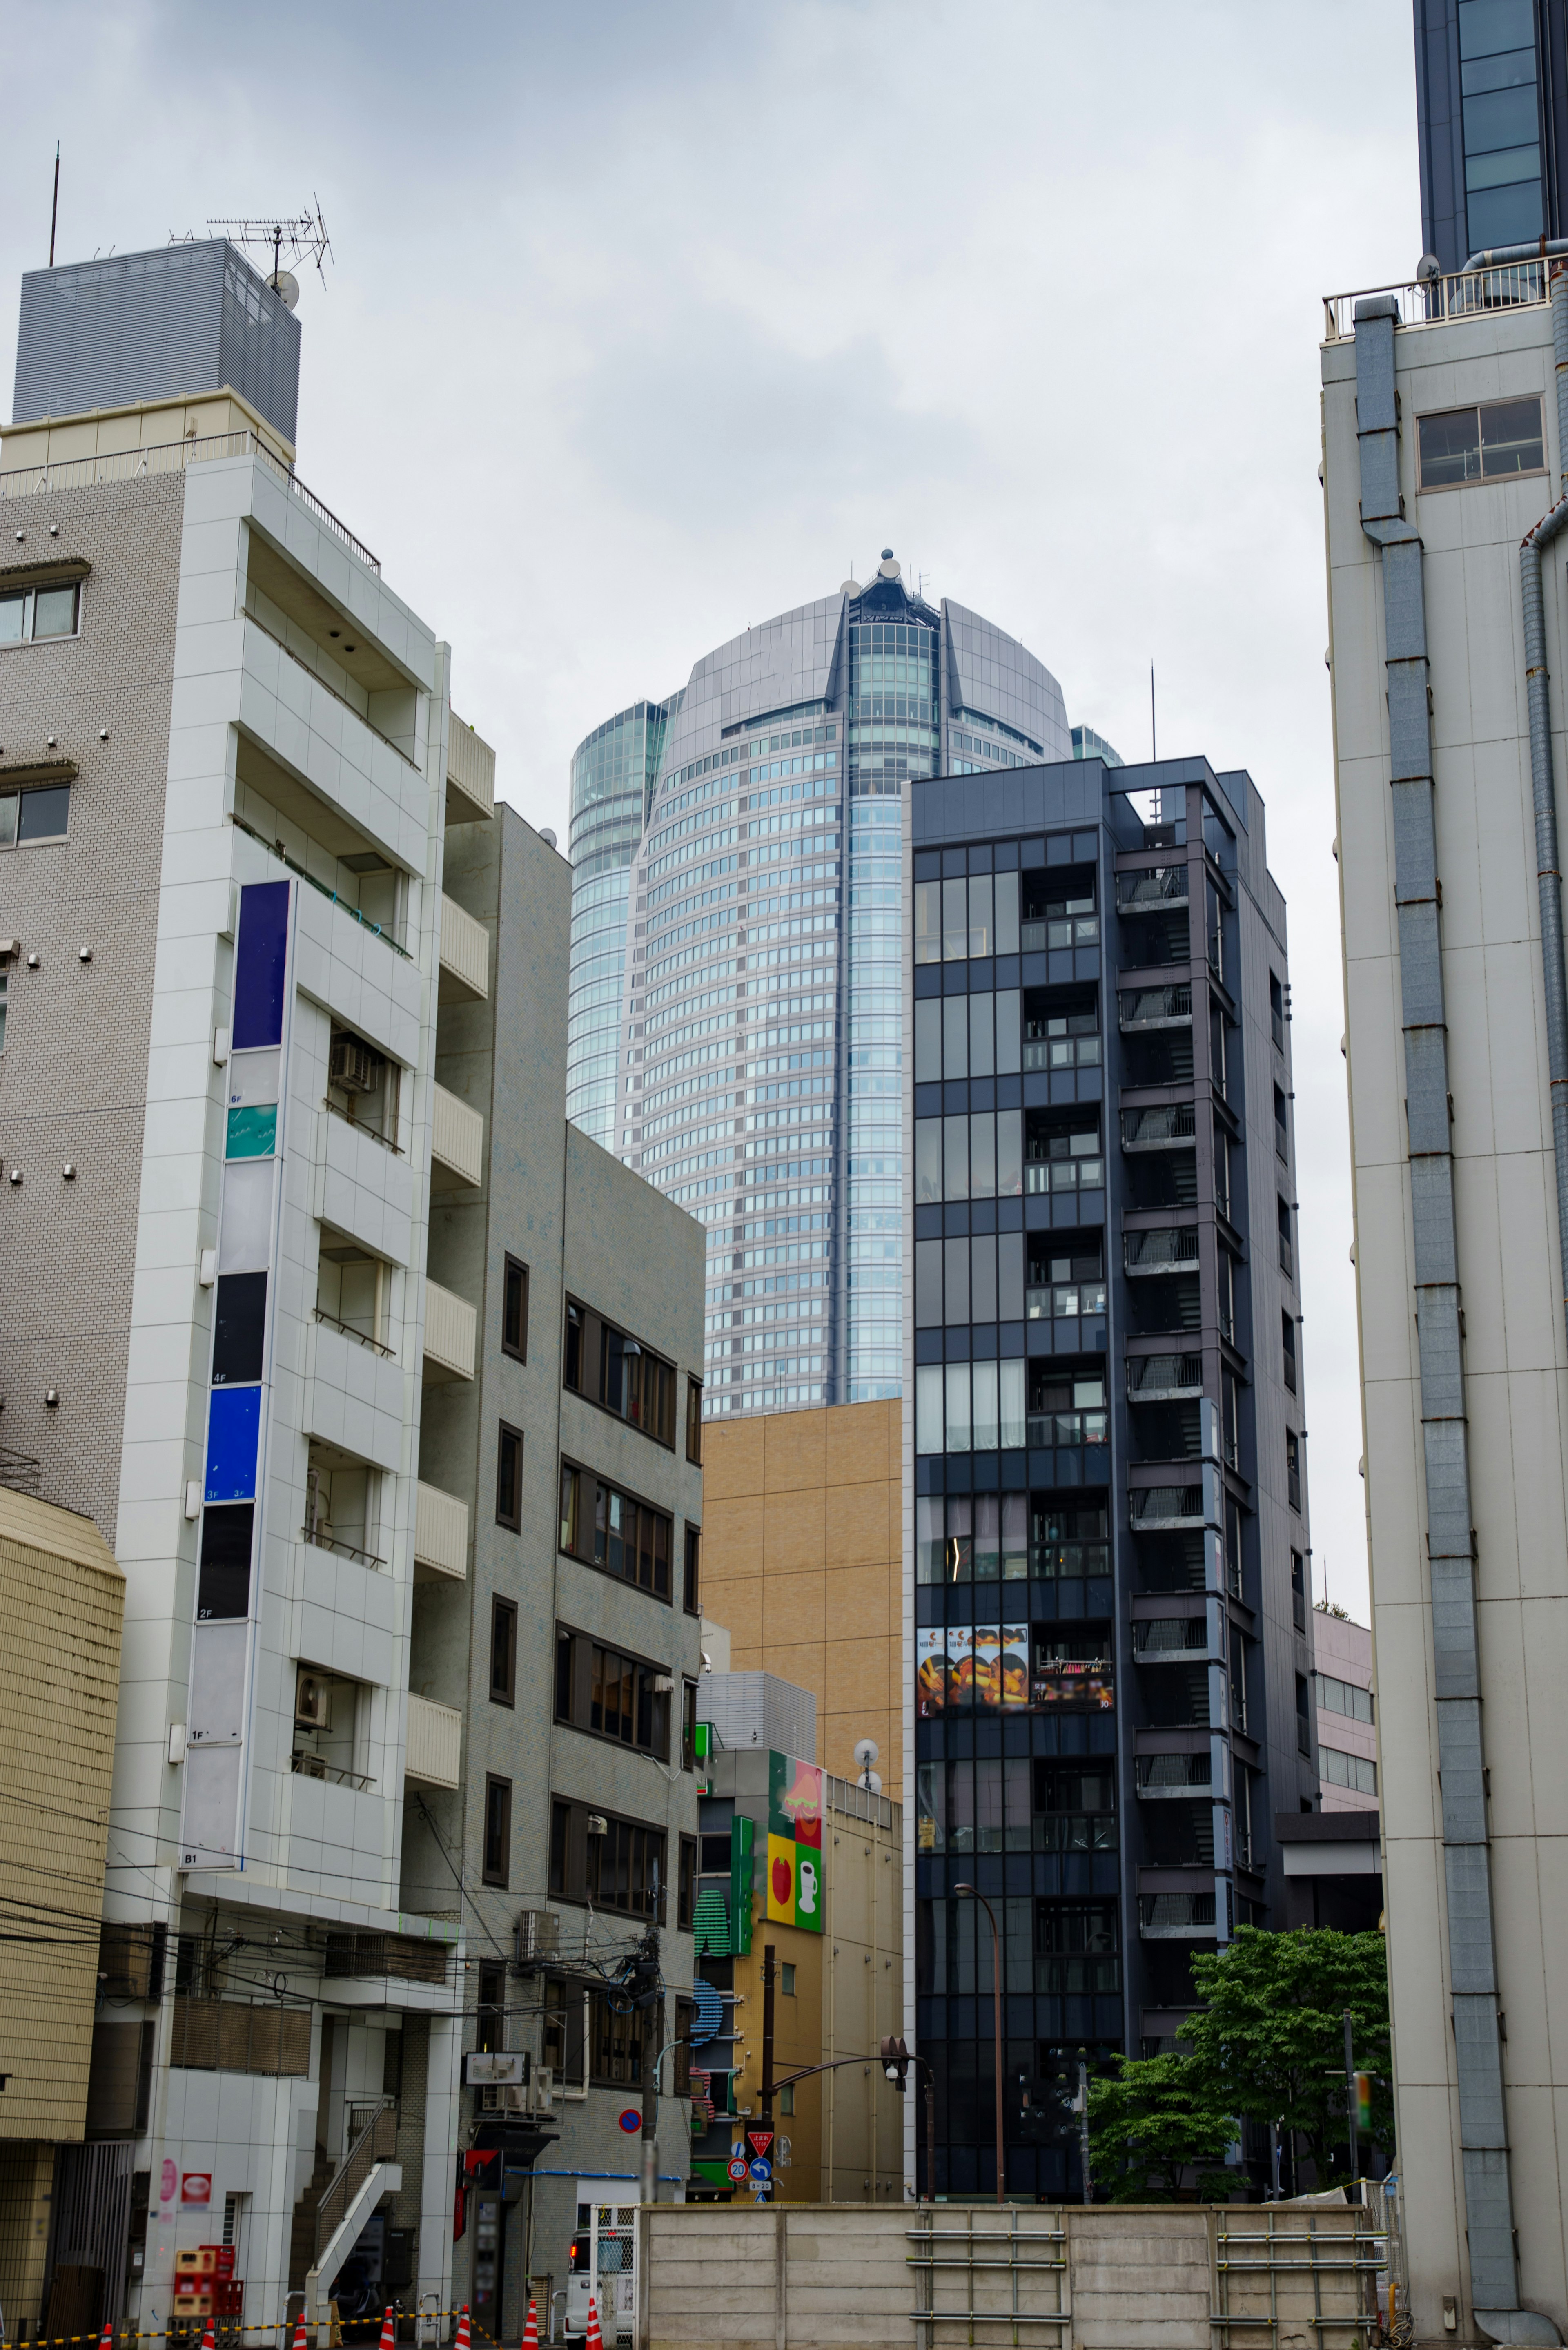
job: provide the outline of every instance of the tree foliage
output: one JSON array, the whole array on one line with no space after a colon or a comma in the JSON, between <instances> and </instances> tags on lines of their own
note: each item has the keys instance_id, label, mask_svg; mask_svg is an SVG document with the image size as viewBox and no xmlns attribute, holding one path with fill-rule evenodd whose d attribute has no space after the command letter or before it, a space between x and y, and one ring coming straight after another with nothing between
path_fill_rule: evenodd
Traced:
<instances>
[{"instance_id":1,"label":"tree foliage","mask_svg":"<svg viewBox=\"0 0 1568 2350\"><path fill-rule=\"evenodd\" d=\"M1091 2080L1089 2090L1090 2159L1095 2186L1114 2203L1175 2200L1189 2176L1195 2176L1199 2197L1213 2198L1228 2193L1231 2180L1223 2167L1225 2150L1238 2135L1233 2106L1228 2109L1191 2057L1168 2054L1143 2060L1115 2056L1116 2075Z\"/></svg>"},{"instance_id":2,"label":"tree foliage","mask_svg":"<svg viewBox=\"0 0 1568 2350\"><path fill-rule=\"evenodd\" d=\"M1387 2083L1392 2070L1385 1945L1380 1932L1347 1934L1325 1928L1273 1932L1243 1926L1222 1953L1194 1956L1192 1982L1202 2006L1189 2017L1181 2035L1204 2081L1233 2111L1263 2123L1273 2120L1301 2134L1324 2179L1332 2148L1346 2146L1344 2012L1351 2012L1355 2064L1374 2077L1372 2135L1391 2154L1394 2114Z\"/></svg>"}]
</instances>

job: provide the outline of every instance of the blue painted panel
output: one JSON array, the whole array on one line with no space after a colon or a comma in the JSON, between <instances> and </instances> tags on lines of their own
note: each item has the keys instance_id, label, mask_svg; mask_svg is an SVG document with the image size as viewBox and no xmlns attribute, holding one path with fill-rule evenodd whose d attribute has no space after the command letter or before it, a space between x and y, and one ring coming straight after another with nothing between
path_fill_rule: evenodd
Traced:
<instances>
[{"instance_id":1,"label":"blue painted panel","mask_svg":"<svg viewBox=\"0 0 1568 2350\"><path fill-rule=\"evenodd\" d=\"M239 934L235 961L233 1046L235 1051L279 1045L282 1040L290 883L285 880L246 886L243 889Z\"/></svg>"},{"instance_id":2,"label":"blue painted panel","mask_svg":"<svg viewBox=\"0 0 1568 2350\"><path fill-rule=\"evenodd\" d=\"M262 1393L260 1387L214 1388L211 1397L204 1500L210 1503L254 1499Z\"/></svg>"}]
</instances>

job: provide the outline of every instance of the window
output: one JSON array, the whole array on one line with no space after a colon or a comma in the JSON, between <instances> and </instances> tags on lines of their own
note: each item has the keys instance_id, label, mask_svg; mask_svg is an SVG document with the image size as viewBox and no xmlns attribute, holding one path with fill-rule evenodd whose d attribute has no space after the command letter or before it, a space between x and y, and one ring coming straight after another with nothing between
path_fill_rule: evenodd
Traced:
<instances>
[{"instance_id":1,"label":"window","mask_svg":"<svg viewBox=\"0 0 1568 2350\"><path fill-rule=\"evenodd\" d=\"M1295 1630L1305 1633L1307 1602L1305 1567L1303 1555L1293 1548L1291 1553L1292 1570L1293 1613Z\"/></svg>"},{"instance_id":2,"label":"window","mask_svg":"<svg viewBox=\"0 0 1568 2350\"><path fill-rule=\"evenodd\" d=\"M684 1680L682 1685L681 1744L681 1768L691 1771L695 1765L698 1698L698 1684L691 1680Z\"/></svg>"},{"instance_id":3,"label":"window","mask_svg":"<svg viewBox=\"0 0 1568 2350\"><path fill-rule=\"evenodd\" d=\"M668 1762L671 1677L666 1669L626 1654L565 1627L556 1628L556 1720Z\"/></svg>"},{"instance_id":4,"label":"window","mask_svg":"<svg viewBox=\"0 0 1568 2350\"><path fill-rule=\"evenodd\" d=\"M476 2029L476 2046L483 2053L499 2052L505 2047L505 1968L496 1963L481 1963L478 1971Z\"/></svg>"},{"instance_id":5,"label":"window","mask_svg":"<svg viewBox=\"0 0 1568 2350\"><path fill-rule=\"evenodd\" d=\"M1284 1091L1276 1084L1273 1087L1273 1109L1277 1155L1289 1163L1287 1103Z\"/></svg>"},{"instance_id":6,"label":"window","mask_svg":"<svg viewBox=\"0 0 1568 2350\"><path fill-rule=\"evenodd\" d=\"M224 1506L207 1506L202 1514L197 1600L197 1621L243 1618L248 1617L254 1503L248 1502Z\"/></svg>"},{"instance_id":7,"label":"window","mask_svg":"<svg viewBox=\"0 0 1568 2350\"><path fill-rule=\"evenodd\" d=\"M490 1695L492 1701L510 1706L515 1702L516 1662L516 1642L518 1610L515 1602L493 1596L492 1608L490 1679Z\"/></svg>"},{"instance_id":8,"label":"window","mask_svg":"<svg viewBox=\"0 0 1568 2350\"><path fill-rule=\"evenodd\" d=\"M1282 1352L1283 1382L1289 1392L1295 1395L1298 1391L1296 1341L1296 1327L1294 1318L1287 1313L1282 1313Z\"/></svg>"},{"instance_id":9,"label":"window","mask_svg":"<svg viewBox=\"0 0 1568 2350\"><path fill-rule=\"evenodd\" d=\"M593 1993L589 2002L590 2072L595 2084L633 2088L641 2085L643 2035L648 2018L646 2012L617 2013L605 1993Z\"/></svg>"},{"instance_id":10,"label":"window","mask_svg":"<svg viewBox=\"0 0 1568 2350\"><path fill-rule=\"evenodd\" d=\"M26 790L0 792L0 849L65 837L68 830L70 787L69 783Z\"/></svg>"},{"instance_id":11,"label":"window","mask_svg":"<svg viewBox=\"0 0 1568 2350\"><path fill-rule=\"evenodd\" d=\"M1305 1677L1299 1674L1294 1677L1297 1742L1298 1752L1310 1760L1311 1752L1311 1731L1309 1686Z\"/></svg>"},{"instance_id":12,"label":"window","mask_svg":"<svg viewBox=\"0 0 1568 2350\"><path fill-rule=\"evenodd\" d=\"M262 1378L265 1308L268 1276L265 1272L223 1274L217 1284L212 1378L213 1386L257 1383Z\"/></svg>"},{"instance_id":13,"label":"window","mask_svg":"<svg viewBox=\"0 0 1568 2350\"><path fill-rule=\"evenodd\" d=\"M1418 417L1419 488L1424 492L1545 471L1541 400L1532 395Z\"/></svg>"},{"instance_id":14,"label":"window","mask_svg":"<svg viewBox=\"0 0 1568 2350\"><path fill-rule=\"evenodd\" d=\"M1272 1040L1277 1049L1283 1055L1285 1046L1284 1025L1284 1003L1282 984L1277 975L1270 972L1271 1022Z\"/></svg>"},{"instance_id":15,"label":"window","mask_svg":"<svg viewBox=\"0 0 1568 2350\"><path fill-rule=\"evenodd\" d=\"M1287 1431L1285 1438L1285 1453L1288 1497L1291 1508L1299 1513L1302 1506L1301 1449L1302 1440L1294 1431Z\"/></svg>"},{"instance_id":16,"label":"window","mask_svg":"<svg viewBox=\"0 0 1568 2350\"><path fill-rule=\"evenodd\" d=\"M562 1471L559 1546L564 1552L628 1581L668 1602L670 1596L670 1558L672 1523L669 1516L621 1492L590 1472L564 1462Z\"/></svg>"},{"instance_id":17,"label":"window","mask_svg":"<svg viewBox=\"0 0 1568 2350\"><path fill-rule=\"evenodd\" d=\"M1054 1994L1113 1993L1120 1990L1116 1904L1064 1904L1039 1900L1035 1906L1035 1990Z\"/></svg>"},{"instance_id":18,"label":"window","mask_svg":"<svg viewBox=\"0 0 1568 2350\"><path fill-rule=\"evenodd\" d=\"M28 642L75 636L78 632L80 598L80 580L73 579L67 582L47 581L0 594L0 648Z\"/></svg>"},{"instance_id":19,"label":"window","mask_svg":"<svg viewBox=\"0 0 1568 2350\"><path fill-rule=\"evenodd\" d=\"M701 1529L689 1523L685 1529L683 1586L683 1608L686 1613L700 1617L701 1612Z\"/></svg>"},{"instance_id":20,"label":"window","mask_svg":"<svg viewBox=\"0 0 1568 2350\"><path fill-rule=\"evenodd\" d=\"M673 1449L676 1384L676 1367L582 1304L567 1300L565 1385L639 1428L662 1444Z\"/></svg>"},{"instance_id":21,"label":"window","mask_svg":"<svg viewBox=\"0 0 1568 2350\"><path fill-rule=\"evenodd\" d=\"M500 1424L497 1460L496 1520L499 1524L514 1532L521 1531L521 1492L524 1439L521 1431L504 1422Z\"/></svg>"},{"instance_id":22,"label":"window","mask_svg":"<svg viewBox=\"0 0 1568 2350\"><path fill-rule=\"evenodd\" d=\"M502 1344L504 1353L524 1362L527 1357L529 1278L528 1268L508 1253L504 1260L503 1295Z\"/></svg>"},{"instance_id":23,"label":"window","mask_svg":"<svg viewBox=\"0 0 1568 2350\"><path fill-rule=\"evenodd\" d=\"M678 1930L690 1931L693 1921L697 1869L697 1843L695 1838L684 1835L680 1838L677 1922Z\"/></svg>"},{"instance_id":24,"label":"window","mask_svg":"<svg viewBox=\"0 0 1568 2350\"><path fill-rule=\"evenodd\" d=\"M8 983L8 971L4 962L0 962L0 1050L4 1049L6 1018Z\"/></svg>"},{"instance_id":25,"label":"window","mask_svg":"<svg viewBox=\"0 0 1568 2350\"><path fill-rule=\"evenodd\" d=\"M1245 1638L1231 1628L1229 1667L1230 1702L1231 1723L1233 1728L1245 1732L1248 1727L1247 1695L1247 1645Z\"/></svg>"},{"instance_id":26,"label":"window","mask_svg":"<svg viewBox=\"0 0 1568 2350\"><path fill-rule=\"evenodd\" d=\"M702 1455L701 1438L703 1387L701 1381L689 1376L687 1381L686 1417L686 1456L689 1461L701 1466ZM3 1042L3 1025L0 1025L0 1042Z\"/></svg>"},{"instance_id":27,"label":"window","mask_svg":"<svg viewBox=\"0 0 1568 2350\"><path fill-rule=\"evenodd\" d=\"M791 1997L795 1995L795 1985L796 1969L794 1963L784 1962L781 1970L781 1991L783 1996Z\"/></svg>"},{"instance_id":28,"label":"window","mask_svg":"<svg viewBox=\"0 0 1568 2350\"><path fill-rule=\"evenodd\" d=\"M512 1782L508 1779L487 1773L485 1787L483 1850L483 1881L487 1885L505 1889L509 1882L511 1828Z\"/></svg>"},{"instance_id":29,"label":"window","mask_svg":"<svg viewBox=\"0 0 1568 2350\"><path fill-rule=\"evenodd\" d=\"M1320 1777L1324 1783L1353 1789L1375 1796L1377 1792L1376 1762L1371 1759L1320 1744Z\"/></svg>"},{"instance_id":30,"label":"window","mask_svg":"<svg viewBox=\"0 0 1568 2350\"><path fill-rule=\"evenodd\" d=\"M1289 1278L1293 1278L1293 1247L1290 1204L1282 1198L1277 1198L1278 1253L1280 1268Z\"/></svg>"},{"instance_id":31,"label":"window","mask_svg":"<svg viewBox=\"0 0 1568 2350\"><path fill-rule=\"evenodd\" d=\"M1372 1690L1319 1672L1314 1676L1318 1707L1369 1724L1374 1719L1374 1699Z\"/></svg>"},{"instance_id":32,"label":"window","mask_svg":"<svg viewBox=\"0 0 1568 2350\"><path fill-rule=\"evenodd\" d=\"M590 1809L584 1804L556 1798L552 1806L550 1856L550 1892L557 1898L662 1923L666 1840L662 1830Z\"/></svg>"},{"instance_id":33,"label":"window","mask_svg":"<svg viewBox=\"0 0 1568 2350\"><path fill-rule=\"evenodd\" d=\"M584 2010L586 2002L578 1985L553 1980L545 1981L544 2019L542 2030L542 2061L551 2067L556 2085L576 2087L586 2086L587 2040Z\"/></svg>"},{"instance_id":34,"label":"window","mask_svg":"<svg viewBox=\"0 0 1568 2350\"><path fill-rule=\"evenodd\" d=\"M782 2118L793 2118L795 2113L795 2083L790 2082L783 2085L779 2091L779 2111ZM785 1970L793 1974L793 1969Z\"/></svg>"}]
</instances>

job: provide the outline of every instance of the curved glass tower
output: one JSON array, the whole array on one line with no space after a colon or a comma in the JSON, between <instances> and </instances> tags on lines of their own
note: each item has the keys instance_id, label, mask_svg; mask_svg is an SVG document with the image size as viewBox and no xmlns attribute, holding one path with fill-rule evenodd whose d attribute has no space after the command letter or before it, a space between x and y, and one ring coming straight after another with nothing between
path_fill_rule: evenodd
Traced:
<instances>
[{"instance_id":1,"label":"curved glass tower","mask_svg":"<svg viewBox=\"0 0 1568 2350\"><path fill-rule=\"evenodd\" d=\"M573 1117L709 1226L708 1415L858 1400L901 1392L900 869L902 797L911 778L1060 762L1074 753L1058 681L1021 644L964 606L911 596L888 549L876 576L748 630L699 660L681 696L637 710L664 713L663 748L642 840L623 848L636 806L628 773L590 802L574 770L573 1055ZM588 866L612 852L623 934ZM620 972L618 1039L600 991ZM600 822L616 847L598 849Z\"/></svg>"},{"instance_id":2,"label":"curved glass tower","mask_svg":"<svg viewBox=\"0 0 1568 2350\"><path fill-rule=\"evenodd\" d=\"M567 1116L602 1146L612 1148L618 1068L618 1035L625 959L626 910L629 870L648 813L670 716L681 703L679 693L667 702L639 702L600 725L580 743L572 759L569 853L574 870L569 991Z\"/></svg>"}]
</instances>

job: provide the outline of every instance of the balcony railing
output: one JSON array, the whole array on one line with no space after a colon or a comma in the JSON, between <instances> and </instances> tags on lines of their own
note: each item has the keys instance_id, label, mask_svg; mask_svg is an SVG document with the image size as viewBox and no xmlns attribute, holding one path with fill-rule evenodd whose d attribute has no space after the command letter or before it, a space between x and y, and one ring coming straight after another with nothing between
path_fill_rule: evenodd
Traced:
<instances>
[{"instance_id":1,"label":"balcony railing","mask_svg":"<svg viewBox=\"0 0 1568 2350\"><path fill-rule=\"evenodd\" d=\"M336 1316L317 1305L314 1309L314 1320L329 1327L385 1359L395 1359L395 1350L371 1335Z\"/></svg>"},{"instance_id":2,"label":"balcony railing","mask_svg":"<svg viewBox=\"0 0 1568 2350\"><path fill-rule=\"evenodd\" d=\"M1436 276L1425 282L1408 282L1324 297L1324 338L1326 342L1354 338L1355 305L1376 295L1392 295L1397 302L1401 325L1407 328L1443 324L1454 319L1545 304L1549 297L1549 261L1534 257L1520 262Z\"/></svg>"},{"instance_id":3,"label":"balcony railing","mask_svg":"<svg viewBox=\"0 0 1568 2350\"><path fill-rule=\"evenodd\" d=\"M432 1087L432 1159L465 1184L477 1187L483 1180L484 1124L483 1116L438 1083Z\"/></svg>"},{"instance_id":4,"label":"balcony railing","mask_svg":"<svg viewBox=\"0 0 1568 2350\"><path fill-rule=\"evenodd\" d=\"M466 1579L469 1511L465 1501L420 1482L417 1487L414 1556L417 1565L454 1579Z\"/></svg>"},{"instance_id":5,"label":"balcony railing","mask_svg":"<svg viewBox=\"0 0 1568 2350\"><path fill-rule=\"evenodd\" d=\"M1144 1402L1169 1401L1202 1396L1203 1368L1201 1353L1129 1357L1127 1361L1127 1390L1129 1400Z\"/></svg>"},{"instance_id":6,"label":"balcony railing","mask_svg":"<svg viewBox=\"0 0 1568 2350\"><path fill-rule=\"evenodd\" d=\"M462 1713L410 1692L408 1699L408 1724L405 1765L406 1777L429 1784L455 1789L460 1783Z\"/></svg>"},{"instance_id":7,"label":"balcony railing","mask_svg":"<svg viewBox=\"0 0 1568 2350\"><path fill-rule=\"evenodd\" d=\"M1105 1445L1108 1440L1108 1414L1103 1410L1033 1413L1027 1417L1027 1441L1032 1448Z\"/></svg>"},{"instance_id":8,"label":"balcony railing","mask_svg":"<svg viewBox=\"0 0 1568 2350\"><path fill-rule=\"evenodd\" d=\"M1026 1293L1026 1316L1030 1319L1072 1319L1105 1315L1106 1308L1106 1290L1104 1281L1029 1287Z\"/></svg>"},{"instance_id":9,"label":"balcony railing","mask_svg":"<svg viewBox=\"0 0 1568 2350\"><path fill-rule=\"evenodd\" d=\"M1129 1496L1130 1521L1133 1530L1142 1532L1200 1528L1204 1523L1202 1484L1134 1488Z\"/></svg>"},{"instance_id":10,"label":"balcony railing","mask_svg":"<svg viewBox=\"0 0 1568 2350\"><path fill-rule=\"evenodd\" d=\"M1097 914L1049 920L1023 920L1021 924L1021 947L1026 952L1097 945L1101 935Z\"/></svg>"},{"instance_id":11,"label":"balcony railing","mask_svg":"<svg viewBox=\"0 0 1568 2350\"><path fill-rule=\"evenodd\" d=\"M1102 1044L1097 1035L1028 1036L1023 1045L1023 1066L1025 1071L1068 1069L1085 1066L1099 1066L1102 1059Z\"/></svg>"},{"instance_id":12,"label":"balcony railing","mask_svg":"<svg viewBox=\"0 0 1568 2350\"><path fill-rule=\"evenodd\" d=\"M1170 1273L1195 1265L1199 1259L1199 1234L1195 1226L1124 1232L1124 1267L1128 1275L1142 1276Z\"/></svg>"},{"instance_id":13,"label":"balcony railing","mask_svg":"<svg viewBox=\"0 0 1568 2350\"><path fill-rule=\"evenodd\" d=\"M1139 1897L1139 1931L1143 1939L1190 1939L1212 1937L1216 1928L1215 1894L1211 1891L1186 1893L1169 1892Z\"/></svg>"},{"instance_id":14,"label":"balcony railing","mask_svg":"<svg viewBox=\"0 0 1568 2350\"><path fill-rule=\"evenodd\" d=\"M452 982L459 1000L483 1000L488 995L489 939L484 926L444 894L441 905L440 962L442 983Z\"/></svg>"},{"instance_id":15,"label":"balcony railing","mask_svg":"<svg viewBox=\"0 0 1568 2350\"><path fill-rule=\"evenodd\" d=\"M195 463L248 455L261 459L272 473L369 570L379 574L379 562L348 529L254 433L246 430L198 439L33 465L0 473L0 499L89 486L181 471Z\"/></svg>"},{"instance_id":16,"label":"balcony railing","mask_svg":"<svg viewBox=\"0 0 1568 2350\"><path fill-rule=\"evenodd\" d=\"M427 1278L424 1352L427 1375L441 1378L473 1378L475 1370L476 1310L472 1304Z\"/></svg>"},{"instance_id":17,"label":"balcony railing","mask_svg":"<svg viewBox=\"0 0 1568 2350\"><path fill-rule=\"evenodd\" d=\"M247 607L245 616L248 625L255 629L305 673L319 688L353 714L365 728L418 774L418 765L402 747L377 727L357 705L315 670L304 657L257 618Z\"/></svg>"},{"instance_id":18,"label":"balcony railing","mask_svg":"<svg viewBox=\"0 0 1568 2350\"><path fill-rule=\"evenodd\" d=\"M447 822L483 820L493 816L495 753L477 733L453 712L449 713L447 775Z\"/></svg>"},{"instance_id":19,"label":"balcony railing","mask_svg":"<svg viewBox=\"0 0 1568 2350\"><path fill-rule=\"evenodd\" d=\"M405 960L413 961L408 951L400 944L380 923L375 921L337 891L329 888L284 850L277 842L268 839L254 827L235 814L230 819L234 827L260 844L264 848L358 923Z\"/></svg>"},{"instance_id":20,"label":"balcony railing","mask_svg":"<svg viewBox=\"0 0 1568 2350\"><path fill-rule=\"evenodd\" d=\"M1065 1158L1028 1160L1024 1167L1025 1191L1030 1194L1104 1189L1105 1180L1103 1159L1097 1158Z\"/></svg>"},{"instance_id":21,"label":"balcony railing","mask_svg":"<svg viewBox=\"0 0 1568 2350\"><path fill-rule=\"evenodd\" d=\"M1184 1663L1206 1659L1209 1654L1208 1627L1205 1617L1193 1617L1157 1619L1135 1622L1133 1628L1134 1657L1144 1663Z\"/></svg>"},{"instance_id":22,"label":"balcony railing","mask_svg":"<svg viewBox=\"0 0 1568 2350\"><path fill-rule=\"evenodd\" d=\"M1189 983L1127 991L1118 996L1118 1015L1121 1031L1127 1032L1190 1025L1192 1015L1192 992Z\"/></svg>"},{"instance_id":23,"label":"balcony railing","mask_svg":"<svg viewBox=\"0 0 1568 2350\"><path fill-rule=\"evenodd\" d=\"M1140 1799L1189 1798L1194 1789L1210 1787L1211 1783L1211 1759L1209 1753L1182 1753L1138 1755L1135 1762L1137 1790Z\"/></svg>"},{"instance_id":24,"label":"balcony railing","mask_svg":"<svg viewBox=\"0 0 1568 2350\"><path fill-rule=\"evenodd\" d=\"M1139 871L1117 873L1116 879L1117 910L1124 912L1147 910L1189 904L1189 897L1188 865L1182 864Z\"/></svg>"},{"instance_id":25,"label":"balcony railing","mask_svg":"<svg viewBox=\"0 0 1568 2350\"><path fill-rule=\"evenodd\" d=\"M1122 1110L1122 1144L1124 1150L1132 1151L1185 1148L1194 1142L1196 1131L1196 1108L1192 1103L1178 1103Z\"/></svg>"}]
</instances>

